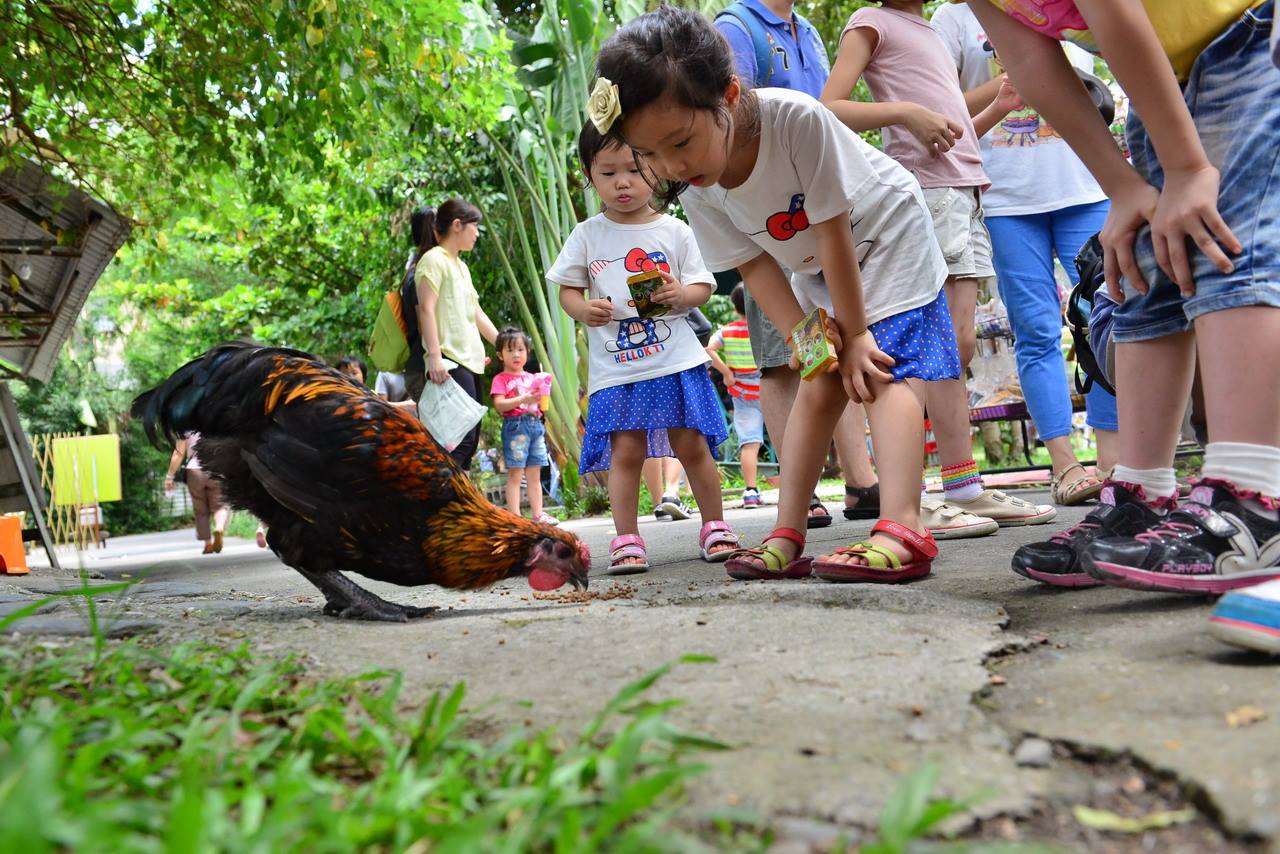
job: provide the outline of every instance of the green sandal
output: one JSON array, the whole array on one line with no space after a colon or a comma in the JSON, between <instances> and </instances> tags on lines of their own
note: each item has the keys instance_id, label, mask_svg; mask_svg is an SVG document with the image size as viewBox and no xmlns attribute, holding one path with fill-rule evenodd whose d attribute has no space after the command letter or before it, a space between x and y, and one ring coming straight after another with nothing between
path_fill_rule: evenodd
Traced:
<instances>
[{"instance_id":1,"label":"green sandal","mask_svg":"<svg viewBox=\"0 0 1280 854\"><path fill-rule=\"evenodd\" d=\"M805 536L798 531L788 528L777 528L767 536L766 540L778 538L790 540L799 546L801 552L789 563L784 553L776 546L766 545L756 548L734 550L725 563L727 574L736 580L764 580L808 578L812 571L812 559L803 555Z\"/></svg>"},{"instance_id":2,"label":"green sandal","mask_svg":"<svg viewBox=\"0 0 1280 854\"><path fill-rule=\"evenodd\" d=\"M872 534L883 533L900 540L911 553L911 561L905 564L891 549L869 541L858 542L846 548L837 548L834 553L861 556L866 564L839 563L822 557L814 561L814 573L824 580L835 582L857 582L861 581L893 583L924 577L931 573L932 559L938 555L937 544L929 533L922 535L896 522L881 519L872 529Z\"/></svg>"}]
</instances>

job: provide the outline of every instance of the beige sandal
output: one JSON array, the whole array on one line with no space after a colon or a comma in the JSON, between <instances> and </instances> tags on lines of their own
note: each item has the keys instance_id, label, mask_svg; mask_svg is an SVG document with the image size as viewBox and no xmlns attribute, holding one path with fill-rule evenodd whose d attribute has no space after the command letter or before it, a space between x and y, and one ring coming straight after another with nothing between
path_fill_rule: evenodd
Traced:
<instances>
[{"instance_id":1,"label":"beige sandal","mask_svg":"<svg viewBox=\"0 0 1280 854\"><path fill-rule=\"evenodd\" d=\"M1083 465L1077 462L1051 478L1052 497L1055 503L1064 506L1075 506L1097 498L1102 489L1103 483L1096 477L1088 474ZM1063 484L1063 480L1073 469L1079 469L1084 472L1084 476L1067 484Z\"/></svg>"}]
</instances>

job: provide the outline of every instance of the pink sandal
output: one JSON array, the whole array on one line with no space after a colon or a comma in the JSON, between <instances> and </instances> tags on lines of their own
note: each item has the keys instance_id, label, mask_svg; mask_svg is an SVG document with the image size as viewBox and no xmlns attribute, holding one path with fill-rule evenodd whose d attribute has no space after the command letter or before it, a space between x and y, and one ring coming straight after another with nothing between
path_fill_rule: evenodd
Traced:
<instances>
[{"instance_id":1,"label":"pink sandal","mask_svg":"<svg viewBox=\"0 0 1280 854\"><path fill-rule=\"evenodd\" d=\"M789 528L777 528L765 540L778 538L790 540L799 546L800 552L797 557L789 562L778 546L768 545L747 549L740 548L731 553L726 563L726 571L730 577L740 580L761 580L796 579L808 577L812 571L812 559L804 556L805 536L799 531Z\"/></svg>"},{"instance_id":2,"label":"pink sandal","mask_svg":"<svg viewBox=\"0 0 1280 854\"><path fill-rule=\"evenodd\" d=\"M723 544L737 545L740 540L739 535L725 522L721 520L714 520L704 523L699 534L699 544L703 560L707 562L721 562L726 560L737 550L733 549L724 549L714 552L710 551L712 546Z\"/></svg>"},{"instance_id":3,"label":"pink sandal","mask_svg":"<svg viewBox=\"0 0 1280 854\"><path fill-rule=\"evenodd\" d=\"M891 549L869 541L858 542L846 548L836 548L834 553L861 556L866 560L866 564L836 563L822 557L814 562L814 573L823 580L835 582L870 582L893 583L924 577L930 574L932 561L938 554L937 544L929 533L922 535L896 522L881 519L873 527L871 533L883 533L900 540L911 554L910 562L905 564Z\"/></svg>"},{"instance_id":4,"label":"pink sandal","mask_svg":"<svg viewBox=\"0 0 1280 854\"><path fill-rule=\"evenodd\" d=\"M647 553L643 539L638 534L628 534L615 537L610 544L610 565L607 571L608 575L618 575L637 574L647 572L650 567L647 558ZM621 560L636 558L640 559L642 563L620 563Z\"/></svg>"}]
</instances>

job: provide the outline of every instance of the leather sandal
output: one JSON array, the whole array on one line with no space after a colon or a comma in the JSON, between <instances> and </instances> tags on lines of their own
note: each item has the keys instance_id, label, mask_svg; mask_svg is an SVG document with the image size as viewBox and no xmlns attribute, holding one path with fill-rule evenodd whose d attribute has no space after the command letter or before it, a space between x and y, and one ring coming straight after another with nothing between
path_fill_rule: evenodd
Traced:
<instances>
[{"instance_id":1,"label":"leather sandal","mask_svg":"<svg viewBox=\"0 0 1280 854\"><path fill-rule=\"evenodd\" d=\"M880 515L880 500L879 483L866 487L856 487L846 484L844 488L845 496L857 499L857 504L843 507L843 515L848 520L861 520L878 519Z\"/></svg>"},{"instance_id":2,"label":"leather sandal","mask_svg":"<svg viewBox=\"0 0 1280 854\"><path fill-rule=\"evenodd\" d=\"M607 571L608 575L622 575L635 574L647 572L650 567L647 558L647 553L643 539L637 534L615 536L610 543L610 565ZM641 562L620 563L620 561L632 558L639 558Z\"/></svg>"},{"instance_id":3,"label":"leather sandal","mask_svg":"<svg viewBox=\"0 0 1280 854\"><path fill-rule=\"evenodd\" d=\"M816 494L813 494L809 507L810 515L807 516L806 525L808 529L824 528L830 526L833 520L828 510ZM820 515L812 515L812 511L819 508L824 512Z\"/></svg>"},{"instance_id":4,"label":"leather sandal","mask_svg":"<svg viewBox=\"0 0 1280 854\"><path fill-rule=\"evenodd\" d=\"M883 533L900 540L911 554L910 562L904 564L897 554L890 549L869 541L855 543L846 548L836 548L835 555L847 554L862 557L866 564L837 563L825 558L814 560L814 572L818 577L831 582L865 582L896 583L930 575L932 562L938 553L938 547L932 536L926 533L922 535L898 523L888 520L880 520L872 529L872 534Z\"/></svg>"},{"instance_id":5,"label":"leather sandal","mask_svg":"<svg viewBox=\"0 0 1280 854\"><path fill-rule=\"evenodd\" d=\"M1087 473L1083 465L1077 462L1069 466L1051 479L1052 496L1055 503L1064 506L1075 506L1097 498L1101 492L1103 485L1103 481ZM1076 469L1085 472L1085 476L1065 485L1062 482L1066 475Z\"/></svg>"},{"instance_id":6,"label":"leather sandal","mask_svg":"<svg viewBox=\"0 0 1280 854\"><path fill-rule=\"evenodd\" d=\"M725 561L734 553L735 549L721 549L714 552L710 550L712 546L726 543L736 546L740 540L739 535L725 522L721 520L715 520L704 523L699 534L699 545L703 560L711 563Z\"/></svg>"},{"instance_id":7,"label":"leather sandal","mask_svg":"<svg viewBox=\"0 0 1280 854\"><path fill-rule=\"evenodd\" d=\"M778 538L790 540L799 546L800 553L788 563L786 556L777 546L765 545L755 548L741 548L732 552L725 564L728 575L736 580L762 580L795 579L808 577L812 571L812 559L804 556L805 536L799 531L789 528L777 528L767 536L766 540Z\"/></svg>"}]
</instances>

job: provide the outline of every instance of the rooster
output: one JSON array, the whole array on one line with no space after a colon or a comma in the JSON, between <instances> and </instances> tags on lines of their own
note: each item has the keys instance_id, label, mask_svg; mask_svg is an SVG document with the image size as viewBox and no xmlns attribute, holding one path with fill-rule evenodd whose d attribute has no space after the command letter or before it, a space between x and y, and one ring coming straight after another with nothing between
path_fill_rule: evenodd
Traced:
<instances>
[{"instance_id":1,"label":"rooster","mask_svg":"<svg viewBox=\"0 0 1280 854\"><path fill-rule=\"evenodd\" d=\"M135 400L131 409L154 444L161 433L171 443L188 432L200 433L198 452L201 467L219 480L229 505L249 511L268 526L267 542L275 554L325 594L324 614L341 618L401 622L428 615L433 609L391 603L359 587L343 571L403 586L432 584L451 589L481 589L509 577L526 576L533 589L586 588L590 556L585 545L565 531L519 517L488 502L417 419L370 393L368 389L304 352L229 342L211 349Z\"/></svg>"}]
</instances>

